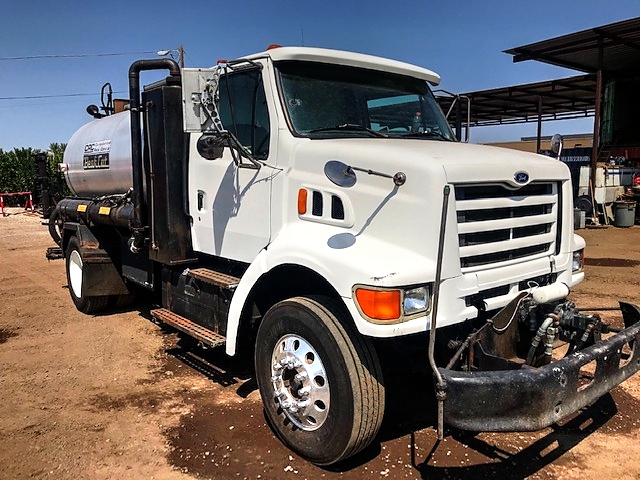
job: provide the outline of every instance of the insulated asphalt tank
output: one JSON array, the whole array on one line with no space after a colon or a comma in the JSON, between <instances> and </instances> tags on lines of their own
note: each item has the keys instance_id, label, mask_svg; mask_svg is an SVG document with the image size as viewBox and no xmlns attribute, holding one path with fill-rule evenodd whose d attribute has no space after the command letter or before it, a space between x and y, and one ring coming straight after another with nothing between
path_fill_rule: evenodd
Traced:
<instances>
[{"instance_id":1,"label":"insulated asphalt tank","mask_svg":"<svg viewBox=\"0 0 640 480\"><path fill-rule=\"evenodd\" d=\"M130 120L130 112L126 111L94 120L80 128L70 139L65 150L64 162L60 169L64 172L69 189L78 197L89 197L125 193L133 186L132 173Z\"/></svg>"}]
</instances>

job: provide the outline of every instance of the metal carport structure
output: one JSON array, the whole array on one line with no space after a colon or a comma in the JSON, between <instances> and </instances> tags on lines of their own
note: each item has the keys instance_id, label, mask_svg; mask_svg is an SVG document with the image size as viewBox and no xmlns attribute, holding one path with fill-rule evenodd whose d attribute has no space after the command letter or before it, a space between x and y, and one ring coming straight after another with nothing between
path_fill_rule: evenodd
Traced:
<instances>
[{"instance_id":1,"label":"metal carport structure","mask_svg":"<svg viewBox=\"0 0 640 480\"><path fill-rule=\"evenodd\" d=\"M483 126L537 122L537 150L540 150L541 125L543 121L589 117L595 115L596 75L588 74L539 82L464 93L459 96L464 99L468 99L470 103L469 117L460 119L464 123L470 126ZM451 111L449 117L454 124L459 121L460 109L451 109L455 97L447 96L438 96L438 100L445 113Z\"/></svg>"},{"instance_id":2,"label":"metal carport structure","mask_svg":"<svg viewBox=\"0 0 640 480\"><path fill-rule=\"evenodd\" d=\"M577 32L506 50L504 52L513 56L513 63L529 60L534 60L583 72L582 75L567 78L460 94L471 100L471 111L467 124L474 126L538 121L538 139L540 139L541 121L565 118L574 118L594 115L593 142L591 161L591 173L593 182L602 146L600 141L604 83L610 80L640 77L640 17L630 19ZM446 113L451 108L452 100L442 96L439 100ZM455 122L461 126L460 110L452 109Z\"/></svg>"}]
</instances>

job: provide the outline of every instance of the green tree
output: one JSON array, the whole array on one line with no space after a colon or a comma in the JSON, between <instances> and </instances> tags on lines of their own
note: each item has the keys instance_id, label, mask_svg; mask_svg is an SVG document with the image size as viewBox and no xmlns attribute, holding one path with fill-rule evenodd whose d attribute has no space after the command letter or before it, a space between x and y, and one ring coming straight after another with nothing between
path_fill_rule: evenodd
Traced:
<instances>
[{"instance_id":1,"label":"green tree","mask_svg":"<svg viewBox=\"0 0 640 480\"><path fill-rule=\"evenodd\" d=\"M53 186L59 197L70 196L71 193L67 185L63 173L58 170L58 165L63 162L64 153L67 145L66 143L50 143L49 150L54 156L49 157L48 168L48 172L51 186Z\"/></svg>"},{"instance_id":2,"label":"green tree","mask_svg":"<svg viewBox=\"0 0 640 480\"><path fill-rule=\"evenodd\" d=\"M35 174L35 165L33 161L33 156L34 150L31 148L15 148L11 151L7 152L0 150L0 192L11 192L30 191L32 187Z\"/></svg>"},{"instance_id":3,"label":"green tree","mask_svg":"<svg viewBox=\"0 0 640 480\"><path fill-rule=\"evenodd\" d=\"M6 193L30 191L35 194L36 187L35 182L36 174L35 155L42 150L22 147L7 151L0 149L0 193ZM62 173L58 171L58 164L63 162L63 157L66 144L62 143L51 143L50 152L54 155L48 156L47 169L51 191L56 197L60 198L70 194ZM4 202L10 205L19 205L23 199L7 197Z\"/></svg>"}]
</instances>

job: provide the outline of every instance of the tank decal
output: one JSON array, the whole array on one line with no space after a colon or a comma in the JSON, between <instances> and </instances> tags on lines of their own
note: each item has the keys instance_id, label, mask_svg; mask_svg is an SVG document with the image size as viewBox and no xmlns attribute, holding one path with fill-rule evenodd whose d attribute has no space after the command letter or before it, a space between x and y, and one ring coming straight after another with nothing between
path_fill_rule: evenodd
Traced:
<instances>
[{"instance_id":1,"label":"tank decal","mask_svg":"<svg viewBox=\"0 0 640 480\"><path fill-rule=\"evenodd\" d=\"M77 207L77 211L80 212L86 212L87 209L87 205L85 204L79 204Z\"/></svg>"},{"instance_id":2,"label":"tank decal","mask_svg":"<svg viewBox=\"0 0 640 480\"><path fill-rule=\"evenodd\" d=\"M102 206L101 208L100 206L98 213L101 215L109 215L111 208L109 207Z\"/></svg>"},{"instance_id":3,"label":"tank decal","mask_svg":"<svg viewBox=\"0 0 640 480\"><path fill-rule=\"evenodd\" d=\"M84 146L83 165L83 170L104 169L109 169L109 155L111 147L111 139L88 143Z\"/></svg>"}]
</instances>

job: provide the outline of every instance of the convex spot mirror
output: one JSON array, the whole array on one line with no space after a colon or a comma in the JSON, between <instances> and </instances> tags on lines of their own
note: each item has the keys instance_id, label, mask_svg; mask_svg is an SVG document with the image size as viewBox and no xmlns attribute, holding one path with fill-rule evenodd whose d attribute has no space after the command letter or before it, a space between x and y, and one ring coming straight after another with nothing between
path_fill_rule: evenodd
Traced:
<instances>
[{"instance_id":1,"label":"convex spot mirror","mask_svg":"<svg viewBox=\"0 0 640 480\"><path fill-rule=\"evenodd\" d=\"M558 159L560 158L563 147L563 139L561 135L559 134L554 134L551 140L551 150L556 158Z\"/></svg>"},{"instance_id":2,"label":"convex spot mirror","mask_svg":"<svg viewBox=\"0 0 640 480\"><path fill-rule=\"evenodd\" d=\"M328 179L335 184L342 187L352 187L356 182L356 174L352 168L344 163L336 160L332 160L325 163L324 172Z\"/></svg>"},{"instance_id":3,"label":"convex spot mirror","mask_svg":"<svg viewBox=\"0 0 640 480\"><path fill-rule=\"evenodd\" d=\"M222 157L225 145L226 144L225 139L218 134L209 134L205 133L197 140L197 152L204 158L210 160L214 160Z\"/></svg>"}]
</instances>

